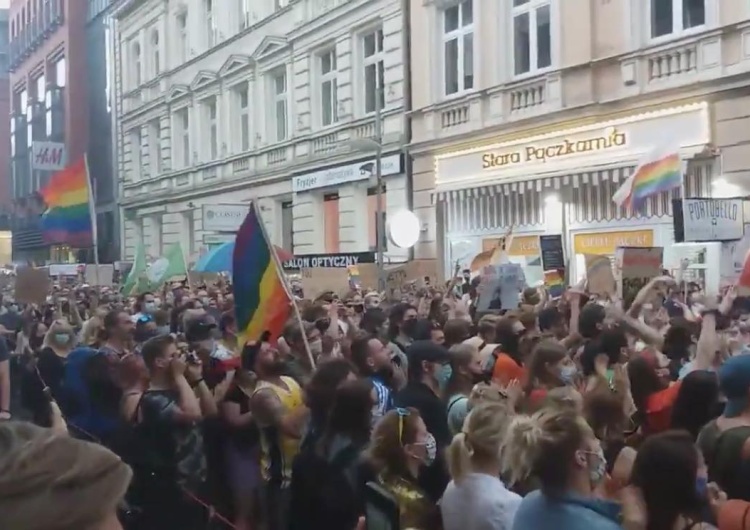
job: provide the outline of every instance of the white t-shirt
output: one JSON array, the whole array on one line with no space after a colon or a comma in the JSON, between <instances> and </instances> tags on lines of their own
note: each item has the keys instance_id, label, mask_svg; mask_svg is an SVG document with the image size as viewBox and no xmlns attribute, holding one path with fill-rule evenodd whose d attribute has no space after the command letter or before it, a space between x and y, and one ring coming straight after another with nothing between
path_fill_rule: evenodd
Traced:
<instances>
[{"instance_id":1,"label":"white t-shirt","mask_svg":"<svg viewBox=\"0 0 750 530\"><path fill-rule=\"evenodd\" d=\"M486 474L470 473L464 477L459 485L451 480L443 496L440 504L444 530L510 530L517 510L522 498L518 495L508 490L500 479Z\"/></svg>"}]
</instances>

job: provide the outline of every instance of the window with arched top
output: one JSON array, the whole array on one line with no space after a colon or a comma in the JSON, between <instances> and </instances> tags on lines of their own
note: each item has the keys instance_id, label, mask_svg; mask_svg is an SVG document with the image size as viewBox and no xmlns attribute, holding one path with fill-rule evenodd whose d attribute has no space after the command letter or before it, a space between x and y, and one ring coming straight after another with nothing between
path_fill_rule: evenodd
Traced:
<instances>
[{"instance_id":1,"label":"window with arched top","mask_svg":"<svg viewBox=\"0 0 750 530\"><path fill-rule=\"evenodd\" d=\"M159 35L158 30L154 29L151 34L151 41L153 57L153 63L154 75L156 76L160 73L161 69L160 58Z\"/></svg>"},{"instance_id":2,"label":"window with arched top","mask_svg":"<svg viewBox=\"0 0 750 530\"><path fill-rule=\"evenodd\" d=\"M134 88L140 86L142 82L141 71L142 64L141 55L141 48L139 43L135 42L132 46L133 66L133 82Z\"/></svg>"}]
</instances>

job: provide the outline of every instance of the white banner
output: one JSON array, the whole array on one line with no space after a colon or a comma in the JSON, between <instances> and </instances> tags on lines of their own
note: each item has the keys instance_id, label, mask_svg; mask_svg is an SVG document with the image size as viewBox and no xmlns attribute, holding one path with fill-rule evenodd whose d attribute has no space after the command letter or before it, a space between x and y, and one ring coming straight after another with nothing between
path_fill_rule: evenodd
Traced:
<instances>
[{"instance_id":1,"label":"white banner","mask_svg":"<svg viewBox=\"0 0 750 530\"><path fill-rule=\"evenodd\" d=\"M38 170L59 171L65 168L66 162L66 151L64 143L41 141L32 141L32 170Z\"/></svg>"},{"instance_id":2,"label":"white banner","mask_svg":"<svg viewBox=\"0 0 750 530\"><path fill-rule=\"evenodd\" d=\"M683 206L684 240L690 242L726 241L742 239L744 232L743 199L685 199Z\"/></svg>"},{"instance_id":3,"label":"white banner","mask_svg":"<svg viewBox=\"0 0 750 530\"><path fill-rule=\"evenodd\" d=\"M237 231L249 212L250 204L217 204L213 205L203 205L202 210L203 230L210 232L229 232L233 233Z\"/></svg>"}]
</instances>

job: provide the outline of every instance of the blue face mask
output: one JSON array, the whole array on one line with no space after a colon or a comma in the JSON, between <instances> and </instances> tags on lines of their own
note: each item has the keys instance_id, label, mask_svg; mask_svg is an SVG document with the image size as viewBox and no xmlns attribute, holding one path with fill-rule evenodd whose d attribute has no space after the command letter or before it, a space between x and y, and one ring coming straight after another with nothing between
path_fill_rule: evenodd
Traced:
<instances>
[{"instance_id":1,"label":"blue face mask","mask_svg":"<svg viewBox=\"0 0 750 530\"><path fill-rule=\"evenodd\" d=\"M696 485L695 483L696 492L699 498L703 499L707 498L708 494L708 481L707 477L703 476L698 476L696 479Z\"/></svg>"},{"instance_id":2,"label":"blue face mask","mask_svg":"<svg viewBox=\"0 0 750 530\"><path fill-rule=\"evenodd\" d=\"M577 375L578 371L577 367L573 364L561 366L560 376L561 380L567 385L573 384Z\"/></svg>"},{"instance_id":3,"label":"blue face mask","mask_svg":"<svg viewBox=\"0 0 750 530\"><path fill-rule=\"evenodd\" d=\"M445 388L452 374L452 367L450 364L446 364L439 367L436 371L435 376L441 390Z\"/></svg>"},{"instance_id":4,"label":"blue face mask","mask_svg":"<svg viewBox=\"0 0 750 530\"><path fill-rule=\"evenodd\" d=\"M62 345L66 345L69 343L70 339L70 335L66 333L55 333L54 335L55 341L57 344Z\"/></svg>"}]
</instances>

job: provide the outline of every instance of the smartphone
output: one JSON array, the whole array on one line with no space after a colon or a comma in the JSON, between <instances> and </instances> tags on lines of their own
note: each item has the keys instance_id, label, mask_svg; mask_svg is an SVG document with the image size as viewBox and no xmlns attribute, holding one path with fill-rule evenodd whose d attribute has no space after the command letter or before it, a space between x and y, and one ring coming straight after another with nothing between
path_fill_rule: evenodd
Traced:
<instances>
[{"instance_id":1,"label":"smartphone","mask_svg":"<svg viewBox=\"0 0 750 530\"><path fill-rule=\"evenodd\" d=\"M366 530L400 530L400 517L398 503L392 495L375 482L368 482L366 485L365 502L365 508Z\"/></svg>"}]
</instances>

